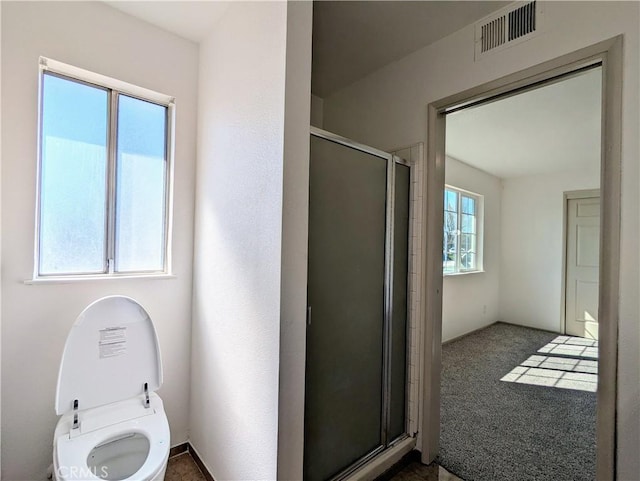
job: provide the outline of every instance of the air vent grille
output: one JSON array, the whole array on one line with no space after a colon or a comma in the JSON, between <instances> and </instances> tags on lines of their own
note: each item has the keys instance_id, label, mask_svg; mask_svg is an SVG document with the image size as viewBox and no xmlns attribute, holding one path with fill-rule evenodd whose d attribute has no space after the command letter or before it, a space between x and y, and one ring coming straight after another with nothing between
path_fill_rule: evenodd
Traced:
<instances>
[{"instance_id":1,"label":"air vent grille","mask_svg":"<svg viewBox=\"0 0 640 481\"><path fill-rule=\"evenodd\" d=\"M482 26L482 42L481 51L485 52L505 43L506 23L506 16L497 18Z\"/></svg>"},{"instance_id":2,"label":"air vent grille","mask_svg":"<svg viewBox=\"0 0 640 481\"><path fill-rule=\"evenodd\" d=\"M504 8L476 23L475 47L477 60L486 53L502 49L524 40L531 38L538 33L542 17L542 10L539 2L533 1L525 4L519 2Z\"/></svg>"},{"instance_id":3,"label":"air vent grille","mask_svg":"<svg viewBox=\"0 0 640 481\"><path fill-rule=\"evenodd\" d=\"M515 10L509 13L509 42L535 31L536 27L536 9L535 11L536 2L534 1Z\"/></svg>"}]
</instances>

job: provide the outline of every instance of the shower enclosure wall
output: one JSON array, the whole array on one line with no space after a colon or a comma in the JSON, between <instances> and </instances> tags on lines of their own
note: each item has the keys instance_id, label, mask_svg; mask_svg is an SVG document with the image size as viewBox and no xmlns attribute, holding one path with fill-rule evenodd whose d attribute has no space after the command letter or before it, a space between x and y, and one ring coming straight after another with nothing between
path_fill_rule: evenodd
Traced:
<instances>
[{"instance_id":1,"label":"shower enclosure wall","mask_svg":"<svg viewBox=\"0 0 640 481\"><path fill-rule=\"evenodd\" d=\"M396 442L407 436L408 288L410 201L410 165L401 158L312 127L311 139L309 202L308 308L305 417L304 480L313 481L343 478Z\"/></svg>"}]
</instances>

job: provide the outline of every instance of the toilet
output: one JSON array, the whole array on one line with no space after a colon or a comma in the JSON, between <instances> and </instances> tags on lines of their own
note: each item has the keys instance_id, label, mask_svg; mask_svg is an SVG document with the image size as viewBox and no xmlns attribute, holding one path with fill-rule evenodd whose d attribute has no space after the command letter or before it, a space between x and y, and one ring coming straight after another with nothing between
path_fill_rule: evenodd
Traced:
<instances>
[{"instance_id":1,"label":"toilet","mask_svg":"<svg viewBox=\"0 0 640 481\"><path fill-rule=\"evenodd\" d=\"M57 481L81 481L98 480L163 481L170 449L170 431L162 400L155 392L162 384L162 366L159 346L154 325L144 308L133 299L122 296L109 296L94 302L83 311L73 325L67 338L59 371L55 406L56 414L61 415L55 430L53 444L53 478Z\"/></svg>"}]
</instances>

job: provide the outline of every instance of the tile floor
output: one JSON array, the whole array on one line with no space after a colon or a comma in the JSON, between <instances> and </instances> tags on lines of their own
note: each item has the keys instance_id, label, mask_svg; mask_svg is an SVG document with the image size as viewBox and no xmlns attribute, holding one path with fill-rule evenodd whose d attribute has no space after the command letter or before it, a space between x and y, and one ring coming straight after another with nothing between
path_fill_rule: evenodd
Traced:
<instances>
[{"instance_id":1,"label":"tile floor","mask_svg":"<svg viewBox=\"0 0 640 481\"><path fill-rule=\"evenodd\" d=\"M165 481L206 481L204 476L189 453L186 452L169 459L165 476Z\"/></svg>"},{"instance_id":2,"label":"tile floor","mask_svg":"<svg viewBox=\"0 0 640 481\"><path fill-rule=\"evenodd\" d=\"M427 466L417 462L413 462L407 466L392 478L393 481L464 481L450 473L444 468L439 466L435 463Z\"/></svg>"},{"instance_id":3,"label":"tile floor","mask_svg":"<svg viewBox=\"0 0 640 481\"><path fill-rule=\"evenodd\" d=\"M462 481L461 479L446 471L445 469L434 464L427 466L421 464L417 462L413 462L404 468L391 479L397 481ZM165 481L205 481L205 477L200 470L189 453L184 453L169 459L165 477Z\"/></svg>"}]
</instances>

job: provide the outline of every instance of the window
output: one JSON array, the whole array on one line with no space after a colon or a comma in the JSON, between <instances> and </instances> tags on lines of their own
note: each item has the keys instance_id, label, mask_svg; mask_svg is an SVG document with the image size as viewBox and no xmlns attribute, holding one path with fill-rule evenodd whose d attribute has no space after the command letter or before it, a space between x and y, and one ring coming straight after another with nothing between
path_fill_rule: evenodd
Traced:
<instances>
[{"instance_id":1,"label":"window","mask_svg":"<svg viewBox=\"0 0 640 481\"><path fill-rule=\"evenodd\" d=\"M454 274L481 270L479 243L479 227L478 222L482 197L447 185L444 196L444 225L443 254L443 274Z\"/></svg>"},{"instance_id":2,"label":"window","mask_svg":"<svg viewBox=\"0 0 640 481\"><path fill-rule=\"evenodd\" d=\"M169 269L169 207L171 132L173 100L169 97L47 59L41 59L39 174L35 277L156 273L167 273Z\"/></svg>"}]
</instances>

